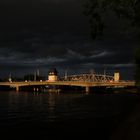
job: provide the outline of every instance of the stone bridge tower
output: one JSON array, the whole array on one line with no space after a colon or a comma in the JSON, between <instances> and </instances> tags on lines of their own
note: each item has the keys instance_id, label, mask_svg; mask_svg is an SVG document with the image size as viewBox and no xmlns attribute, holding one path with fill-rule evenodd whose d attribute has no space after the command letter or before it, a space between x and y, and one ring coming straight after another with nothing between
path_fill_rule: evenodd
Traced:
<instances>
[{"instance_id":1,"label":"stone bridge tower","mask_svg":"<svg viewBox=\"0 0 140 140\"><path fill-rule=\"evenodd\" d=\"M56 69L54 68L55 69L51 69L48 73L48 81L53 82L57 81L58 79L58 73Z\"/></svg>"}]
</instances>

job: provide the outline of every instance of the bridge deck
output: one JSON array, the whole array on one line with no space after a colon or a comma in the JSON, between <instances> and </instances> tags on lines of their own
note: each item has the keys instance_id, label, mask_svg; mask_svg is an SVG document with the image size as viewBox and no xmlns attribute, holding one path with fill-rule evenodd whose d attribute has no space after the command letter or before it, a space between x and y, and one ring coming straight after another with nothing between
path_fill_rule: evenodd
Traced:
<instances>
[{"instance_id":1,"label":"bridge deck","mask_svg":"<svg viewBox=\"0 0 140 140\"><path fill-rule=\"evenodd\" d=\"M77 86L88 87L86 86L91 87L106 86L135 86L135 82L133 81L128 81L112 82L88 82L80 81L82 82L78 81L58 81L54 82L44 81L41 82L37 81L33 81L29 82L10 82L12 83L8 82L0 82L0 86L6 86L15 87L19 86L17 87L26 86L32 86L47 85L58 85L62 86L60 85L69 86Z\"/></svg>"}]
</instances>

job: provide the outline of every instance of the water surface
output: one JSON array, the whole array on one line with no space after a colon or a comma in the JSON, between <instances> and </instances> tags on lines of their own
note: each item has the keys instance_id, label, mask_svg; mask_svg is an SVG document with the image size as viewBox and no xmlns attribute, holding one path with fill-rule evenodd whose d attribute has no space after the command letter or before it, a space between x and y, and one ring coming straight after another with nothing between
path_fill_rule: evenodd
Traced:
<instances>
[{"instance_id":1,"label":"water surface","mask_svg":"<svg viewBox=\"0 0 140 140\"><path fill-rule=\"evenodd\" d=\"M52 136L57 136L61 133L64 135L71 136L75 135L83 136L87 136L87 134L95 139L108 139L115 130L119 124L125 120L135 107L137 103L140 99L138 95L132 94L97 94L99 93L93 94L88 95L79 93L43 93L21 92L15 92L13 91L9 92L5 92L0 92L0 124L1 128L7 132L18 131L27 133L34 136L37 134L44 135L45 137Z\"/></svg>"}]
</instances>

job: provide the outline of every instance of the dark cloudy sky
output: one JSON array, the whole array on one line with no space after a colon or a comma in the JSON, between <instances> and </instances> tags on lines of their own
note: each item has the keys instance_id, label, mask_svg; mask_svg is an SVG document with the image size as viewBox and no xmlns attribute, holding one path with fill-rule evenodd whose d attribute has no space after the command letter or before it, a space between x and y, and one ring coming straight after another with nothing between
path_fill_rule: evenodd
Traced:
<instances>
[{"instance_id":1,"label":"dark cloudy sky","mask_svg":"<svg viewBox=\"0 0 140 140\"><path fill-rule=\"evenodd\" d=\"M69 73L73 74L85 72L89 72L92 68L97 72L103 72L103 68L105 65L108 72L112 72L120 69L121 74L123 78L132 78L133 73L131 73L134 69L134 60L133 55L134 49L138 46L137 29L131 27L128 21L121 19L117 19L112 13L108 13L107 17L106 28L103 36L99 37L95 40L91 39L88 18L83 15L83 0L14 0L1 0L0 3L0 77L7 77L11 71L12 75L22 76L28 73L34 73L35 69L39 69L41 74L46 76L48 70L52 67L56 67L61 74L67 69Z\"/></svg>"}]
</instances>

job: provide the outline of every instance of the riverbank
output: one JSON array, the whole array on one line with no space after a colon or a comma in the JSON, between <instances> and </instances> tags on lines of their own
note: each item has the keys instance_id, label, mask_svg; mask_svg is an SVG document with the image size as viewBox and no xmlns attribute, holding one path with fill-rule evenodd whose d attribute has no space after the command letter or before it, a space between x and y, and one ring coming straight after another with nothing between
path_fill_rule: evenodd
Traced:
<instances>
[{"instance_id":1,"label":"riverbank","mask_svg":"<svg viewBox=\"0 0 140 140\"><path fill-rule=\"evenodd\" d=\"M126 118L116 129L113 133L110 139L111 140L140 140L140 102L138 102L133 110Z\"/></svg>"}]
</instances>

